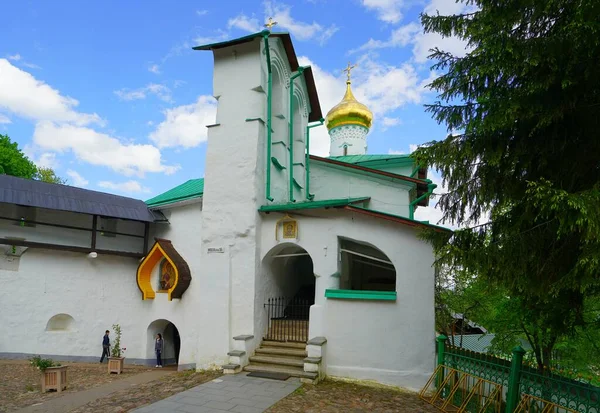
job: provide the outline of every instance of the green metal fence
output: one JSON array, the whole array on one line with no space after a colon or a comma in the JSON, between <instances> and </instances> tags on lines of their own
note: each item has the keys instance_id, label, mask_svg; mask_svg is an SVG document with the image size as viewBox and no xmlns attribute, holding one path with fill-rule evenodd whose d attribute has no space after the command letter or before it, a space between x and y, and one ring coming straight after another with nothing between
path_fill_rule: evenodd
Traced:
<instances>
[{"instance_id":1,"label":"green metal fence","mask_svg":"<svg viewBox=\"0 0 600 413\"><path fill-rule=\"evenodd\" d=\"M600 413L600 388L568 378L550 373L541 375L539 371L523 365L523 358L525 351L519 346L515 348L510 361L483 353L479 353L447 345L447 337L441 335L437 340L438 365L446 366L503 386L503 398L505 402L505 413L513 413L517 407L522 395L530 395L581 413ZM441 369L437 380L438 384L444 382L444 369Z\"/></svg>"}]
</instances>

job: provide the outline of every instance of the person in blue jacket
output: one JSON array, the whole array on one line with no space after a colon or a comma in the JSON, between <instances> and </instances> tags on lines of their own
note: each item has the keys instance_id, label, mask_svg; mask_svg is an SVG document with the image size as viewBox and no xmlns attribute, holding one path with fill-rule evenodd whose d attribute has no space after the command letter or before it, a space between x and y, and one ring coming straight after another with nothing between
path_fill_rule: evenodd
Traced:
<instances>
[{"instance_id":1,"label":"person in blue jacket","mask_svg":"<svg viewBox=\"0 0 600 413\"><path fill-rule=\"evenodd\" d=\"M108 357L110 357L110 347L109 330L106 330L103 339L103 344L102 342L103 350L102 355L99 363L103 363L105 356L107 357L107 363L108 361Z\"/></svg>"}]
</instances>

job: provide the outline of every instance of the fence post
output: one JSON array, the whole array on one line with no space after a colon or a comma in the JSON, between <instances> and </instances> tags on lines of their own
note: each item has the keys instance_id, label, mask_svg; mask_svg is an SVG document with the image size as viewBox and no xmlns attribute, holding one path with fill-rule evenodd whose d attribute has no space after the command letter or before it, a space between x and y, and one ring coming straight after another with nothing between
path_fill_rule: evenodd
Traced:
<instances>
[{"instance_id":1,"label":"fence post","mask_svg":"<svg viewBox=\"0 0 600 413\"><path fill-rule=\"evenodd\" d=\"M437 366L444 365L445 361L445 344L447 337L443 334L439 336L438 335L437 339ZM437 378L437 388L440 388L444 379L444 374L443 370L439 370Z\"/></svg>"},{"instance_id":2,"label":"fence post","mask_svg":"<svg viewBox=\"0 0 600 413\"><path fill-rule=\"evenodd\" d=\"M521 346L517 346L513 349L512 354L511 367L509 379L505 413L513 413L517 406L519 401L520 389L520 376L523 358L525 351Z\"/></svg>"}]
</instances>

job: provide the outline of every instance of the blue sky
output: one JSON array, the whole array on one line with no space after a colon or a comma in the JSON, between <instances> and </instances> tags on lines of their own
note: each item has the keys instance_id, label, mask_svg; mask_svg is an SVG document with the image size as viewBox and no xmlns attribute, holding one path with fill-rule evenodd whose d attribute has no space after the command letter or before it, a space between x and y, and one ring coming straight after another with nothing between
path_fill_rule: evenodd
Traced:
<instances>
[{"instance_id":1,"label":"blue sky","mask_svg":"<svg viewBox=\"0 0 600 413\"><path fill-rule=\"evenodd\" d=\"M212 123L215 105L212 97L212 56L210 52L191 51L191 46L239 37L260 29L269 15L279 22L274 31L289 31L302 64L312 64L324 114L340 100L344 92L343 69L349 61L356 63L353 87L358 99L369 106L375 115L374 125L368 139L369 153L408 153L415 145L445 136L445 127L439 125L424 111L423 104L434 101L436 96L424 88L434 75L426 58L430 47L438 46L458 54L465 53L461 41L422 34L418 18L420 12L457 13L464 7L450 0L300 0L283 2L245 1L128 1L1 2L0 15L6 16L0 28L0 133L7 134L38 164L52 167L73 185L147 199L189 179L203 176L206 145L206 131L203 125ZM314 129L312 153L327 156L328 140L325 127Z\"/></svg>"}]
</instances>

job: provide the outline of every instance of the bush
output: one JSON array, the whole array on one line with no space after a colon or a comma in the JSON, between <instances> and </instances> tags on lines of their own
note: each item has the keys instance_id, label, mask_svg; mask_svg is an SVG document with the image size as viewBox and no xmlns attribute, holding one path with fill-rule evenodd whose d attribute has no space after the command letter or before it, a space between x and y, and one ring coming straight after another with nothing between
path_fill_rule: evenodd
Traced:
<instances>
[{"instance_id":1,"label":"bush","mask_svg":"<svg viewBox=\"0 0 600 413\"><path fill-rule=\"evenodd\" d=\"M48 368L51 367L58 367L61 365L56 363L52 360L50 359L46 359L40 358L42 357L38 355L33 357L29 360L31 365L39 370L43 372L44 371Z\"/></svg>"}]
</instances>

